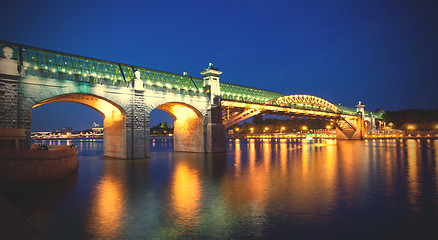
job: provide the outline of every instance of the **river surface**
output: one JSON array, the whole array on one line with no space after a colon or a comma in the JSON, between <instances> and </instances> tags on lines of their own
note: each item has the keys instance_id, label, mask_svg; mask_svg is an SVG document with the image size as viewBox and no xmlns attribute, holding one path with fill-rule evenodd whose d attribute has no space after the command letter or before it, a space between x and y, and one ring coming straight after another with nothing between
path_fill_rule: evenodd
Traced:
<instances>
[{"instance_id":1,"label":"river surface","mask_svg":"<svg viewBox=\"0 0 438 240\"><path fill-rule=\"evenodd\" d=\"M76 173L57 181L8 196L47 239L312 239L438 239L438 140L370 140L364 141L308 140L231 140L227 142L227 153L217 154L173 153L173 141L157 140L151 142L151 158L146 160L116 160L103 157L103 141L98 140L75 140L79 153L79 167ZM49 144L71 144L72 141L57 141L42 141Z\"/></svg>"}]
</instances>

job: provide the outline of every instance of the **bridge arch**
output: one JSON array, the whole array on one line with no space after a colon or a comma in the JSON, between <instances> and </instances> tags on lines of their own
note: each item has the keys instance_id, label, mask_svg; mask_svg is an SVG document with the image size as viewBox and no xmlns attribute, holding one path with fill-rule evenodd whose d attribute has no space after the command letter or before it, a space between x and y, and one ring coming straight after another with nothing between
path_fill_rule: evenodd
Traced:
<instances>
[{"instance_id":1,"label":"bridge arch","mask_svg":"<svg viewBox=\"0 0 438 240\"><path fill-rule=\"evenodd\" d=\"M165 103L161 103L160 105L152 107L152 110L156 108L161 110L167 113L173 118L174 122L174 132L173 136L174 146L174 151L197 152L205 152L204 141L204 114L194 106L185 103L179 102L167 102ZM150 111L148 115L149 117Z\"/></svg>"},{"instance_id":2,"label":"bridge arch","mask_svg":"<svg viewBox=\"0 0 438 240\"><path fill-rule=\"evenodd\" d=\"M315 96L302 94L297 94L299 95L295 95L283 96L266 102L266 104L270 104L282 106L289 106L298 104L318 107L318 110L324 110L330 112L338 113L342 111L335 105L321 98Z\"/></svg>"},{"instance_id":3,"label":"bridge arch","mask_svg":"<svg viewBox=\"0 0 438 240\"><path fill-rule=\"evenodd\" d=\"M80 93L69 93L59 95L42 100L33 105L31 109L42 105L57 102L69 102L81 104L89 107L97 111L103 116L104 122L104 156L119 158L127 158L126 145L126 113L124 109L115 103L107 99L92 94Z\"/></svg>"}]
</instances>

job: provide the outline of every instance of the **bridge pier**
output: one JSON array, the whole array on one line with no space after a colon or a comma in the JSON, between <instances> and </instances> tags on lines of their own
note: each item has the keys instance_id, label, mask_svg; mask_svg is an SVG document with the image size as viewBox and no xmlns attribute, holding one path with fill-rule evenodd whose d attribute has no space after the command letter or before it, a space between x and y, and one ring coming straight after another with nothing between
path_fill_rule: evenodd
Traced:
<instances>
[{"instance_id":1,"label":"bridge pier","mask_svg":"<svg viewBox=\"0 0 438 240\"><path fill-rule=\"evenodd\" d=\"M207 153L226 152L226 132L224 124L222 124L222 111L219 98L217 97L213 99L213 103L208 111L206 125L206 134L205 138L206 140L206 144L205 148Z\"/></svg>"},{"instance_id":2,"label":"bridge pier","mask_svg":"<svg viewBox=\"0 0 438 240\"><path fill-rule=\"evenodd\" d=\"M365 136L366 131L364 127L364 123L362 119L358 119L358 124L357 122L356 130L342 130L338 128L336 128L336 139L339 140L363 140Z\"/></svg>"},{"instance_id":3,"label":"bridge pier","mask_svg":"<svg viewBox=\"0 0 438 240\"><path fill-rule=\"evenodd\" d=\"M365 114L364 105L363 105L360 100L357 106L356 104L356 112L359 114L356 116L347 118L347 117L339 119L338 122L338 126L336 129L336 138L339 140L363 140L367 131L367 129L365 125L365 118L364 120Z\"/></svg>"},{"instance_id":4,"label":"bridge pier","mask_svg":"<svg viewBox=\"0 0 438 240\"><path fill-rule=\"evenodd\" d=\"M205 121L206 127L205 134L206 144L205 148L206 152L210 153L219 152L226 152L226 136L225 127L222 121L221 93L219 78L219 75L223 73L217 69L219 68L214 68L212 63L210 63L208 68L204 70L201 74L204 75L204 81L203 85L206 90L210 94L209 101L209 105L207 109L206 119Z\"/></svg>"}]
</instances>

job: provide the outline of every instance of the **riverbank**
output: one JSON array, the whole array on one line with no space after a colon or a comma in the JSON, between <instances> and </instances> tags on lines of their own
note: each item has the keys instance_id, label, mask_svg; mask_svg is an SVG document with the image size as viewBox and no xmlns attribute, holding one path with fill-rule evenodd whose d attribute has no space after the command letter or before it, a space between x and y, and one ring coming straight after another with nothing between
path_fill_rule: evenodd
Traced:
<instances>
[{"instance_id":1,"label":"riverbank","mask_svg":"<svg viewBox=\"0 0 438 240\"><path fill-rule=\"evenodd\" d=\"M226 139L336 139L336 134L324 132L325 133L283 133L261 134L228 134ZM364 139L418 139L438 139L438 131L429 131L419 132L421 131L414 132L410 132L402 132L398 133L388 132L390 133L382 132L375 133L365 135Z\"/></svg>"},{"instance_id":2,"label":"riverbank","mask_svg":"<svg viewBox=\"0 0 438 240\"><path fill-rule=\"evenodd\" d=\"M308 138L317 139L336 139L336 135L331 133L274 133L270 134L229 134L227 135L227 139L310 139Z\"/></svg>"}]
</instances>

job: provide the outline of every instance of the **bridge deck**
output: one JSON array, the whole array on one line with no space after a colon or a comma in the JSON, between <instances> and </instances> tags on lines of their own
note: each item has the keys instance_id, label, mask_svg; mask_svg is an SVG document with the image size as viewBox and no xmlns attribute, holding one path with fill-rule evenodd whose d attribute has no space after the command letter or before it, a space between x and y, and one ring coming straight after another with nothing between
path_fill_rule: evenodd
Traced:
<instances>
[{"instance_id":1,"label":"bridge deck","mask_svg":"<svg viewBox=\"0 0 438 240\"><path fill-rule=\"evenodd\" d=\"M189 94L189 91L198 92L198 94L204 94L203 79L195 77L161 71L142 67L75 55L39 48L33 47L2 41L0 41L0 49L4 46L11 46L14 50L13 58L18 60L19 66L25 70L26 74L33 75L43 75L53 78L62 78L67 80L71 80L87 82L96 82L100 83L105 81L112 85L127 86L129 85L134 76L134 70L139 70L146 86L152 86L160 88L176 89L183 94ZM221 97L224 99L248 102L263 103L274 98L282 96L284 94L222 82L221 83Z\"/></svg>"}]
</instances>

